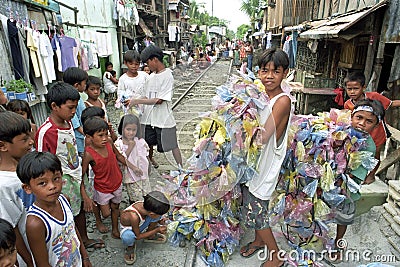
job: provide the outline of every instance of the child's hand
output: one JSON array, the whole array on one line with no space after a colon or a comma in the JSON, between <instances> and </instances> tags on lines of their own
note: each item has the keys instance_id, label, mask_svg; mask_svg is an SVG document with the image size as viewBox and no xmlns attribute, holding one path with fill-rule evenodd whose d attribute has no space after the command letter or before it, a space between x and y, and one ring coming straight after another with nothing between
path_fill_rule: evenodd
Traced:
<instances>
[{"instance_id":1,"label":"child's hand","mask_svg":"<svg viewBox=\"0 0 400 267\"><path fill-rule=\"evenodd\" d=\"M140 168L135 168L133 171L135 175L140 176L144 175L143 174L142 170L138 169Z\"/></svg>"},{"instance_id":2,"label":"child's hand","mask_svg":"<svg viewBox=\"0 0 400 267\"><path fill-rule=\"evenodd\" d=\"M158 227L158 232L162 234L165 234L167 231L167 226L163 225Z\"/></svg>"},{"instance_id":3,"label":"child's hand","mask_svg":"<svg viewBox=\"0 0 400 267\"><path fill-rule=\"evenodd\" d=\"M84 198L84 207L83 207L85 212L91 212L93 211L93 207L97 205L96 204L92 199L88 198Z\"/></svg>"}]
</instances>

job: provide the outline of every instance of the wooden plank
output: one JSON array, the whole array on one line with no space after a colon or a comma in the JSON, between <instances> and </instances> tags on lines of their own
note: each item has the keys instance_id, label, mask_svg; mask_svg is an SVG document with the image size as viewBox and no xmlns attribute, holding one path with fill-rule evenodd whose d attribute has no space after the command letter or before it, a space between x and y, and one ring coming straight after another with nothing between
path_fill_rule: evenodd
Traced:
<instances>
[{"instance_id":1,"label":"wooden plank","mask_svg":"<svg viewBox=\"0 0 400 267\"><path fill-rule=\"evenodd\" d=\"M397 129L389 125L387 125L388 128L392 135L390 138L398 142L400 142L400 131Z\"/></svg>"},{"instance_id":2,"label":"wooden plank","mask_svg":"<svg viewBox=\"0 0 400 267\"><path fill-rule=\"evenodd\" d=\"M399 148L389 154L386 158L382 160L378 169L376 173L376 175L378 175L385 171L395 163L399 161L400 159L400 148Z\"/></svg>"}]
</instances>

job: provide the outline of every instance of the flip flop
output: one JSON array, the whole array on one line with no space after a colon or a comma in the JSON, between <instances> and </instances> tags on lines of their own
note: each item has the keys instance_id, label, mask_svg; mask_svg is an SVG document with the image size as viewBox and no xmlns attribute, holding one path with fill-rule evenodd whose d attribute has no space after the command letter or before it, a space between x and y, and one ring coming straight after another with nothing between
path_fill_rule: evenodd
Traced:
<instances>
[{"instance_id":1,"label":"flip flop","mask_svg":"<svg viewBox=\"0 0 400 267\"><path fill-rule=\"evenodd\" d=\"M249 242L248 244L244 246L245 250L244 252L240 252L240 255L245 258L249 258L255 254L257 252L261 250L264 250L264 246L249 246L254 242ZM243 254L248 252L250 249L254 250L253 252L247 255L243 255Z\"/></svg>"},{"instance_id":2,"label":"flip flop","mask_svg":"<svg viewBox=\"0 0 400 267\"><path fill-rule=\"evenodd\" d=\"M159 166L159 164L153 159L151 159L151 164L152 164L154 168L158 168Z\"/></svg>"},{"instance_id":3,"label":"flip flop","mask_svg":"<svg viewBox=\"0 0 400 267\"><path fill-rule=\"evenodd\" d=\"M157 243L159 244L166 243L167 239L165 235L160 233L156 233L155 235L149 238L143 240L143 242L150 243Z\"/></svg>"},{"instance_id":4,"label":"flip flop","mask_svg":"<svg viewBox=\"0 0 400 267\"><path fill-rule=\"evenodd\" d=\"M125 250L124 260L127 265L131 265L135 263L136 259L136 244L134 244L133 247L127 247ZM129 258L128 260L126 257L127 255ZM133 258L131 258L131 255L133 255Z\"/></svg>"},{"instance_id":5,"label":"flip flop","mask_svg":"<svg viewBox=\"0 0 400 267\"><path fill-rule=\"evenodd\" d=\"M101 239L89 239L85 244L84 242L84 246L86 249L91 248L97 249L104 248L105 246L105 244L103 240Z\"/></svg>"}]
</instances>

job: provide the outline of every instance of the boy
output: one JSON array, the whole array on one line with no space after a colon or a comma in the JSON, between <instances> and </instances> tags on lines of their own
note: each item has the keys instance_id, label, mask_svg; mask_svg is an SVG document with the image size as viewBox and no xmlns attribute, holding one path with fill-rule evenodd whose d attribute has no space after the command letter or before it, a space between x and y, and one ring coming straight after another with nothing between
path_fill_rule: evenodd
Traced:
<instances>
[{"instance_id":1,"label":"boy","mask_svg":"<svg viewBox=\"0 0 400 267\"><path fill-rule=\"evenodd\" d=\"M172 103L174 78L170 69L165 67L163 60L163 51L158 47L151 45L143 49L141 56L142 61L147 64L152 72L145 85L143 95L147 99L131 99L129 105L146 104L144 112L141 118L141 123L145 125L144 133L145 139L150 148L149 153L149 158L154 167L159 167L153 157L153 146L156 145L159 152L164 152L171 151L178 166L178 168L182 168L182 159L180 150L177 142L176 127L176 123L172 113Z\"/></svg>"},{"instance_id":2,"label":"boy","mask_svg":"<svg viewBox=\"0 0 400 267\"><path fill-rule=\"evenodd\" d=\"M126 264L131 265L136 261L136 255L135 251L136 247L135 240L147 239L148 242L162 243L167 241L165 234L167 229L165 225L157 226L160 221L162 216L168 212L170 208L169 202L163 193L157 191L153 191L144 196L144 202L136 202L125 209L121 214L121 220L120 224L121 232L121 237L123 244L127 247L125 251L124 260Z\"/></svg>"},{"instance_id":3,"label":"boy","mask_svg":"<svg viewBox=\"0 0 400 267\"><path fill-rule=\"evenodd\" d=\"M127 113L127 108L129 105L131 98L137 98L141 97L143 90L144 85L149 75L143 71L138 71L140 66L140 55L135 50L130 50L125 53L123 58L124 62L128 69L127 72L120 77L118 87L117 94L118 100L123 104L124 112Z\"/></svg>"},{"instance_id":4,"label":"boy","mask_svg":"<svg viewBox=\"0 0 400 267\"><path fill-rule=\"evenodd\" d=\"M84 244L86 248L92 247L99 248L104 247L104 241L89 239L87 233L85 213L81 206L82 199L88 201L89 199L82 183L81 174L82 176L80 161L77 151L76 139L74 131L70 121L73 117L77 108L78 103L80 96L78 92L73 86L63 82L59 82L49 89L47 97L47 104L51 111L50 115L43 125L39 129L35 138L35 143L37 147L37 151L41 152L48 151L55 155L61 160L63 171L63 179L65 183L63 186L63 193L70 197L70 201L77 228L82 238Z\"/></svg>"},{"instance_id":5,"label":"boy","mask_svg":"<svg viewBox=\"0 0 400 267\"><path fill-rule=\"evenodd\" d=\"M23 184L24 191L30 194L35 194L36 200L31 206L28 211L26 226L28 240L31 247L34 260L37 266L91 266L87 252L82 243L79 234L75 229L75 225L71 208L65 196L61 194L62 188L62 169L60 160L54 155L48 152L40 152L34 151L24 156L21 160L17 167L17 174Z\"/></svg>"},{"instance_id":6,"label":"boy","mask_svg":"<svg viewBox=\"0 0 400 267\"><path fill-rule=\"evenodd\" d=\"M278 256L278 247L269 225L268 208L269 200L276 186L282 163L286 153L289 122L292 115L293 107L289 93L284 93L281 87L281 83L288 73L289 60L287 55L282 49L267 49L261 56L258 62L260 68L258 74L270 100L270 104L260 111L260 121L264 126L261 132L261 141L265 145L261 153L258 166L259 174L247 183L243 188L243 209L247 227L255 228L255 240L242 247L240 251L241 256L246 257L250 257L260 250L267 246L269 254L269 259L260 266L270 265L268 266L281 266L284 264Z\"/></svg>"},{"instance_id":7,"label":"boy","mask_svg":"<svg viewBox=\"0 0 400 267\"><path fill-rule=\"evenodd\" d=\"M17 260L16 237L14 230L12 226L9 222L5 220L0 218L0 266L5 267L10 267L15 266L15 264Z\"/></svg>"},{"instance_id":8,"label":"boy","mask_svg":"<svg viewBox=\"0 0 400 267\"><path fill-rule=\"evenodd\" d=\"M18 178L16 172L17 164L21 157L30 151L33 145L33 141L30 135L31 127L30 123L20 115L9 111L0 112L0 191L0 217L10 222L14 229L16 236L16 246L18 253L22 258L19 262L19 266L23 266L22 259L29 266L33 266L33 262L29 251L27 247L26 232L25 222L27 209L32 205L35 199L33 195L28 195L23 191L21 182Z\"/></svg>"},{"instance_id":9,"label":"boy","mask_svg":"<svg viewBox=\"0 0 400 267\"><path fill-rule=\"evenodd\" d=\"M345 80L346 92L350 99L345 102L344 107L346 109L353 110L355 105L360 101L366 99L378 100L386 110L390 107L400 107L400 100L395 100L393 101L380 94L376 92L364 92L366 85L365 77L363 73L359 72L349 73ZM386 141L386 133L383 119L376 128L374 128L371 134L376 146L376 151L375 158L380 160L380 152ZM375 174L379 166L379 164L370 172L364 182L365 184L369 184L375 181Z\"/></svg>"},{"instance_id":10,"label":"boy","mask_svg":"<svg viewBox=\"0 0 400 267\"><path fill-rule=\"evenodd\" d=\"M101 118L96 116L85 119L84 127L84 131L89 144L85 149L85 153L82 164L82 174L86 173L90 164L94 173L94 189L93 198L94 202L98 204L104 218L111 216L112 226L112 238L120 238L118 227L119 205L122 198L122 174L119 168L117 160L124 165L130 164L125 157L120 154L109 139L108 132L108 124ZM96 218L96 227L100 230L105 227L99 219L102 218ZM88 210L93 209L91 201L87 203L84 203Z\"/></svg>"},{"instance_id":11,"label":"boy","mask_svg":"<svg viewBox=\"0 0 400 267\"><path fill-rule=\"evenodd\" d=\"M106 62L105 65L106 71L104 72L103 79L105 98L105 100L104 98L106 104L116 99L115 94L117 90L118 82L119 82L117 78L116 77L116 73L113 69L113 64L110 62Z\"/></svg>"}]
</instances>

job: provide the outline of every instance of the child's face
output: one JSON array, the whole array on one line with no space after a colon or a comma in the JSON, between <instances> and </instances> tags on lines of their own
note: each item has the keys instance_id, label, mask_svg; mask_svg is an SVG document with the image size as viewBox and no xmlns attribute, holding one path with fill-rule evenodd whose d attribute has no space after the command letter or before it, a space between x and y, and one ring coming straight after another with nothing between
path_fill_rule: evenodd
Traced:
<instances>
[{"instance_id":1,"label":"child's face","mask_svg":"<svg viewBox=\"0 0 400 267\"><path fill-rule=\"evenodd\" d=\"M9 142L1 141L3 146L3 149L13 158L17 160L18 160L23 156L29 152L31 151L34 142L32 138L31 137L30 133L23 133L19 135L18 135L13 138L11 143Z\"/></svg>"},{"instance_id":2,"label":"child's face","mask_svg":"<svg viewBox=\"0 0 400 267\"><path fill-rule=\"evenodd\" d=\"M143 71L147 73L147 74L151 74L149 73L151 72L149 67L147 66L145 67L144 67Z\"/></svg>"},{"instance_id":3,"label":"child's face","mask_svg":"<svg viewBox=\"0 0 400 267\"><path fill-rule=\"evenodd\" d=\"M108 65L106 69L106 71L110 72L111 71L113 70L113 65Z\"/></svg>"},{"instance_id":4,"label":"child's face","mask_svg":"<svg viewBox=\"0 0 400 267\"><path fill-rule=\"evenodd\" d=\"M17 258L17 251L15 245L13 248L7 249L1 249L0 247L0 267L12 267L15 265Z\"/></svg>"},{"instance_id":5,"label":"child's face","mask_svg":"<svg viewBox=\"0 0 400 267\"><path fill-rule=\"evenodd\" d=\"M67 100L66 103L62 104L61 106L57 106L53 101L52 106L52 113L56 116L63 120L68 121L70 121L73 117L76 111L76 109L78 104L78 100Z\"/></svg>"},{"instance_id":6,"label":"child's face","mask_svg":"<svg viewBox=\"0 0 400 267\"><path fill-rule=\"evenodd\" d=\"M123 137L129 140L133 140L137 133L138 128L136 124L130 123L132 124L126 124L124 128L123 129Z\"/></svg>"},{"instance_id":7,"label":"child's face","mask_svg":"<svg viewBox=\"0 0 400 267\"><path fill-rule=\"evenodd\" d=\"M86 80L82 81L80 83L76 83L74 86L80 93L84 92L84 91L86 88Z\"/></svg>"},{"instance_id":8,"label":"child's face","mask_svg":"<svg viewBox=\"0 0 400 267\"><path fill-rule=\"evenodd\" d=\"M93 134L90 139L91 139L91 143L93 147L100 148L104 148L106 145L108 141L108 131L106 130L102 130Z\"/></svg>"},{"instance_id":9,"label":"child's face","mask_svg":"<svg viewBox=\"0 0 400 267\"><path fill-rule=\"evenodd\" d=\"M62 173L59 171L52 172L54 171L46 170L44 174L36 178L30 180L29 185L25 184L23 186L24 190L29 194L35 194L37 203L52 203L56 202L58 198L61 193L62 187Z\"/></svg>"},{"instance_id":10,"label":"child's face","mask_svg":"<svg viewBox=\"0 0 400 267\"><path fill-rule=\"evenodd\" d=\"M18 111L15 111L15 113L19 114L25 118L26 119L28 119L28 114L24 111L20 110L16 110Z\"/></svg>"},{"instance_id":11,"label":"child's face","mask_svg":"<svg viewBox=\"0 0 400 267\"><path fill-rule=\"evenodd\" d=\"M352 127L356 129L357 130L364 132L369 133L377 126L378 122L378 118L372 113L368 111L360 110L353 114L352 113L351 122Z\"/></svg>"},{"instance_id":12,"label":"child's face","mask_svg":"<svg viewBox=\"0 0 400 267\"><path fill-rule=\"evenodd\" d=\"M346 92L347 94L350 98L351 99L356 102L363 99L363 95L365 87L360 84L360 82L356 81L348 81L346 84Z\"/></svg>"},{"instance_id":13,"label":"child's face","mask_svg":"<svg viewBox=\"0 0 400 267\"><path fill-rule=\"evenodd\" d=\"M100 85L95 84L91 84L87 87L86 92L87 94L89 99L96 100L97 100L100 95L101 91L101 89Z\"/></svg>"},{"instance_id":14,"label":"child's face","mask_svg":"<svg viewBox=\"0 0 400 267\"><path fill-rule=\"evenodd\" d=\"M123 63L127 66L128 70L127 72L131 74L136 75L139 69L140 63L136 61L131 61L133 62L125 62Z\"/></svg>"},{"instance_id":15,"label":"child's face","mask_svg":"<svg viewBox=\"0 0 400 267\"><path fill-rule=\"evenodd\" d=\"M287 76L288 70L284 70L282 66L277 67L276 69L273 62L269 62L259 70L258 74L264 86L267 93L281 88L281 84L282 80Z\"/></svg>"}]
</instances>

